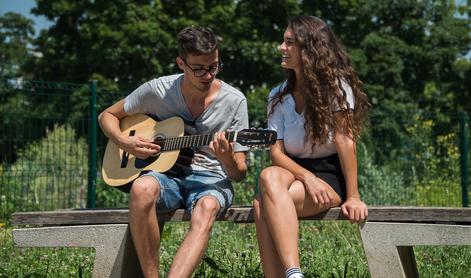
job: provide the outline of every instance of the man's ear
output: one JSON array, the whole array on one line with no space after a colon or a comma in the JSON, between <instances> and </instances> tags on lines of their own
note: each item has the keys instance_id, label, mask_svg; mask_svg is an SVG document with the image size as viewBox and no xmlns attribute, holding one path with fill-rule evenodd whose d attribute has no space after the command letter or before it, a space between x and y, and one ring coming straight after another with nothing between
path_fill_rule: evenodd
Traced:
<instances>
[{"instance_id":1,"label":"man's ear","mask_svg":"<svg viewBox=\"0 0 471 278\"><path fill-rule=\"evenodd\" d=\"M184 71L185 66L183 61L181 57L177 57L176 59L176 63L179 68L183 71Z\"/></svg>"}]
</instances>

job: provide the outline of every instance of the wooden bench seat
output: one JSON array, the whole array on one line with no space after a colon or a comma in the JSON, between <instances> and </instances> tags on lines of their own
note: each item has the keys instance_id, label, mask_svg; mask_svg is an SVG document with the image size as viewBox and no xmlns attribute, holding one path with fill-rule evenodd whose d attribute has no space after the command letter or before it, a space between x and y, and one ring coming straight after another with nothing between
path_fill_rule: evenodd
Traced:
<instances>
[{"instance_id":1,"label":"wooden bench seat","mask_svg":"<svg viewBox=\"0 0 471 278\"><path fill-rule=\"evenodd\" d=\"M372 277L418 277L413 249L413 245L471 245L471 208L406 207L369 207L369 213L368 220L360 226L360 232L370 271ZM17 227L13 232L14 241L17 246L24 247L90 247L95 248L96 252L93 277L140 277L140 270L128 227L128 209L73 209L65 210L34 212L17 212L12 215L12 224ZM249 206L232 206L217 221L231 221L237 223L250 223L254 221L254 215L253 208ZM332 208L318 215L299 219L304 220L346 220L339 208ZM178 221L188 221L189 217L184 210L180 209L169 213L159 214L159 222Z\"/></svg>"}]
</instances>

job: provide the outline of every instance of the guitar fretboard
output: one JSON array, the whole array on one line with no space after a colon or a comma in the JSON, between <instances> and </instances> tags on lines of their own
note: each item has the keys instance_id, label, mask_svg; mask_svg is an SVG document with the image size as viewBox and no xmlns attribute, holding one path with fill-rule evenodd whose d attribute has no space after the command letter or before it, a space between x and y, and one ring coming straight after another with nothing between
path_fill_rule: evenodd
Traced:
<instances>
[{"instance_id":1,"label":"guitar fretboard","mask_svg":"<svg viewBox=\"0 0 471 278\"><path fill-rule=\"evenodd\" d=\"M213 140L215 134L206 134L204 135L193 135L178 137L173 137L155 140L154 142L162 147L161 151L168 151L180 149L184 148L197 147L207 145ZM237 138L237 132L235 131L225 132L226 137L229 142L234 142Z\"/></svg>"}]
</instances>

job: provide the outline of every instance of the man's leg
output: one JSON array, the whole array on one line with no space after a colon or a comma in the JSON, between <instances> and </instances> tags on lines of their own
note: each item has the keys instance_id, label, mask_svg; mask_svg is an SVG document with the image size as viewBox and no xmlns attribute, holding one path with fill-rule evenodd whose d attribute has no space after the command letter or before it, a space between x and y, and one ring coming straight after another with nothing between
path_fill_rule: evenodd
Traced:
<instances>
[{"instance_id":1,"label":"man's leg","mask_svg":"<svg viewBox=\"0 0 471 278\"><path fill-rule=\"evenodd\" d=\"M155 178L148 176L144 176L135 180L130 191L131 195L129 207L129 221L132 237L143 273L147 278L154 277L158 277L158 261L159 259L158 252L160 245L160 235L156 210L156 202L160 194L160 186Z\"/></svg>"},{"instance_id":2,"label":"man's leg","mask_svg":"<svg viewBox=\"0 0 471 278\"><path fill-rule=\"evenodd\" d=\"M212 196L205 196L198 200L193 210L191 218L190 228L173 261L172 265L168 274L168 278L179 278L190 277L200 262L207 247L211 230L220 208L220 204L216 198Z\"/></svg>"}]
</instances>

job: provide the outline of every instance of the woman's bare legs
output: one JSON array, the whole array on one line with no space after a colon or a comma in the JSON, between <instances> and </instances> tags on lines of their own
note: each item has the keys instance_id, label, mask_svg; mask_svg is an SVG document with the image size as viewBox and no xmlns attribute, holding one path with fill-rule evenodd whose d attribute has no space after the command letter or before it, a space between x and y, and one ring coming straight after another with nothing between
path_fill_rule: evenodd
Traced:
<instances>
[{"instance_id":1,"label":"woman's bare legs","mask_svg":"<svg viewBox=\"0 0 471 278\"><path fill-rule=\"evenodd\" d=\"M259 177L260 197L254 201L255 219L263 270L266 278L275 277L283 277L286 269L293 267L300 267L298 248L298 216L303 216L314 215L329 208L315 205L311 197L307 197L303 184L299 181L288 171L281 167L273 166L263 170ZM340 198L334 190L329 187L334 198L334 205L340 205L341 201ZM318 182L323 182L320 178Z\"/></svg>"}]
</instances>

